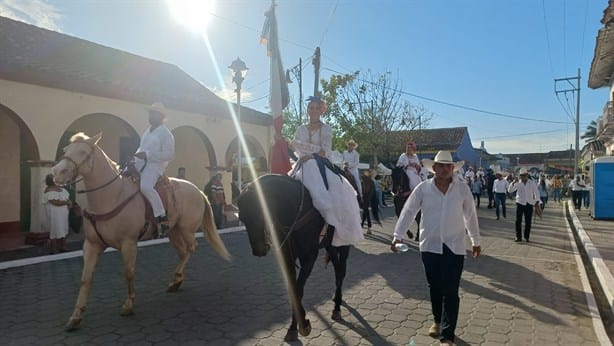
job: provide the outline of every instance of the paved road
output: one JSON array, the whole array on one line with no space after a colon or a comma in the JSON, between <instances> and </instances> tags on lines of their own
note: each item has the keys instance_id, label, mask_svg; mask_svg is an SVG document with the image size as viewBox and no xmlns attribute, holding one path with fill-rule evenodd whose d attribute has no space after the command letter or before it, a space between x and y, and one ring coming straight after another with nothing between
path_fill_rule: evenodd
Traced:
<instances>
[{"instance_id":1,"label":"paved road","mask_svg":"<svg viewBox=\"0 0 614 346\"><path fill-rule=\"evenodd\" d=\"M137 264L135 316L118 316L125 292L120 254L116 253L104 254L94 278L94 282L81 330L69 333L63 331L63 326L71 313L77 292L82 260L76 258L2 270L0 276L0 344L5 345L157 344L232 345L280 345L291 318L283 282L272 255L262 258L252 257L245 232L238 232L221 236L235 258L229 263L220 260L203 240L188 266L184 285L178 293L166 294L165 288L176 262L176 256L169 244L140 248ZM478 260L467 257L461 285L461 304L458 328L457 345L599 345L560 206L546 209L543 219L537 220L530 243L514 243L513 207L509 202L508 219L495 220L493 210L479 208L483 254ZM313 329L310 337L302 337L299 344L320 345L407 345L412 337L417 345L439 344L425 334L431 323L430 308L424 276L415 241L408 253L394 254L389 251L389 241L395 218L390 217L365 241L351 251L344 291L346 305L342 311L345 322L330 321L335 276L331 267L325 269L319 262L307 284L304 302Z\"/></svg>"}]
</instances>

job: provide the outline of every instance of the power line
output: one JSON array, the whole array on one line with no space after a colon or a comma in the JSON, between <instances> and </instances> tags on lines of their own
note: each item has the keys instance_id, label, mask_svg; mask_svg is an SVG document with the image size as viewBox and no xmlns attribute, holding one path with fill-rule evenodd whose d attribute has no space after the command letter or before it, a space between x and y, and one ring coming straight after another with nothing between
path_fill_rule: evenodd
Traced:
<instances>
[{"instance_id":1,"label":"power line","mask_svg":"<svg viewBox=\"0 0 614 346\"><path fill-rule=\"evenodd\" d=\"M551 54L551 48L549 38L549 34L546 15L545 0L542 0L542 4L543 16L545 30L547 47L547 52L549 63L550 68L553 79L555 74L554 72Z\"/></svg>"},{"instance_id":2,"label":"power line","mask_svg":"<svg viewBox=\"0 0 614 346\"><path fill-rule=\"evenodd\" d=\"M467 106L456 104L449 102L427 97L412 93L397 89L391 88L387 88L387 89L406 95L425 100L453 107L471 111L481 113L502 117L510 118L514 119L530 121L546 123L562 124L566 124L566 122L548 120L532 118L521 116L513 115L497 112L489 111ZM338 71L328 68L322 68L324 69L339 74L343 74L343 72ZM356 79L362 82L375 85L375 83L359 78Z\"/></svg>"},{"instance_id":3,"label":"power line","mask_svg":"<svg viewBox=\"0 0 614 346\"><path fill-rule=\"evenodd\" d=\"M323 32L319 43L318 46L321 46L324 39L327 34L331 24L339 2L339 0L337 0L329 16L327 24Z\"/></svg>"},{"instance_id":4,"label":"power line","mask_svg":"<svg viewBox=\"0 0 614 346\"><path fill-rule=\"evenodd\" d=\"M520 137L534 135L540 134L553 133L567 131L566 129L557 129L559 130L539 131L540 132L523 133L510 135L492 136L487 137L483 137L479 138L482 140L489 139L506 138L515 137Z\"/></svg>"}]
</instances>

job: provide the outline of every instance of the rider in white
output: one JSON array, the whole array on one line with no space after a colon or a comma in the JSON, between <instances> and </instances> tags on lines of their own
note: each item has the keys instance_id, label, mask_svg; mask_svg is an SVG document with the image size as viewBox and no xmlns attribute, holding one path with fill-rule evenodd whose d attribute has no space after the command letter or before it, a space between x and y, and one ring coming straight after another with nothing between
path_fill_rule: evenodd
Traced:
<instances>
[{"instance_id":1,"label":"rider in white","mask_svg":"<svg viewBox=\"0 0 614 346\"><path fill-rule=\"evenodd\" d=\"M410 140L406 145L406 152L400 155L396 165L398 167L403 167L407 176L409 180L410 188L412 190L421 182L426 179L426 170L422 166L418 157L416 153L417 148L416 143Z\"/></svg>"},{"instance_id":2,"label":"rider in white","mask_svg":"<svg viewBox=\"0 0 614 346\"><path fill-rule=\"evenodd\" d=\"M163 103L154 103L152 106L148 107L150 127L143 133L140 144L135 155L136 167L140 172L140 187L141 191L149 201L152 207L154 215L158 220L160 235L164 235L164 233L169 227L167 215L160 197L154 187L159 177L163 175L165 169L170 161L174 158L175 148L175 142L174 137L171 132L164 123L166 117Z\"/></svg>"},{"instance_id":3,"label":"rider in white","mask_svg":"<svg viewBox=\"0 0 614 346\"><path fill-rule=\"evenodd\" d=\"M355 150L357 147L357 143L351 138L346 144L348 149L343 152L343 160L344 164L347 164L348 170L354 178L354 180L357 184L358 192L361 197L362 195L362 187L360 183L360 179L358 170L358 166L360 159L359 153Z\"/></svg>"},{"instance_id":4,"label":"rider in white","mask_svg":"<svg viewBox=\"0 0 614 346\"><path fill-rule=\"evenodd\" d=\"M310 97L307 111L309 118L309 124L300 126L296 131L292 145L300 159L296 164L292 174L293 178L302 182L309 192L315 207L320 213L328 225L335 227L332 243L333 247L354 244L363 239L362 229L360 225L360 212L354 188L345 178L336 174L328 168L324 169L326 179L325 183L314 154L327 159L332 151L332 130L330 126L321 122L320 117L326 110L324 102L318 97Z\"/></svg>"}]
</instances>

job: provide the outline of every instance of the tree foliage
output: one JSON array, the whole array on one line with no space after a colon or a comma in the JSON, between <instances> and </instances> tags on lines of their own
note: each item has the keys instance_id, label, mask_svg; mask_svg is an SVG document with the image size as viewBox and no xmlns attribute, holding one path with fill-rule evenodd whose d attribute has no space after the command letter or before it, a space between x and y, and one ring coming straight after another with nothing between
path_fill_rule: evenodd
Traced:
<instances>
[{"instance_id":1,"label":"tree foliage","mask_svg":"<svg viewBox=\"0 0 614 346\"><path fill-rule=\"evenodd\" d=\"M597 124L595 120L592 120L589 125L588 124L584 133L580 138L585 140L585 144L595 140L597 135Z\"/></svg>"},{"instance_id":2,"label":"tree foliage","mask_svg":"<svg viewBox=\"0 0 614 346\"><path fill-rule=\"evenodd\" d=\"M357 71L353 73L344 75L332 75L329 80L321 80L323 96L328 106L325 116L326 120L333 128L336 135L334 145L336 149L344 149L346 140L353 139L359 143L362 161L376 164L380 161L392 161L391 153L399 146L397 136L389 136L393 133L427 126L433 115L420 105L415 105L402 98L402 86L398 77L393 77L389 72L379 75L375 75L369 70L364 73Z\"/></svg>"}]
</instances>

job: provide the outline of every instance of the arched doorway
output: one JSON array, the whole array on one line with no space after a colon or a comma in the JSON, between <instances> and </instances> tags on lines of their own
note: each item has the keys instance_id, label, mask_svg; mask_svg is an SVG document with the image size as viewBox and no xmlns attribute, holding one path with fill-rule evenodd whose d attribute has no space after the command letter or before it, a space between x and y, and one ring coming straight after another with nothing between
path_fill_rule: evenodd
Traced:
<instances>
[{"instance_id":1,"label":"arched doorway","mask_svg":"<svg viewBox=\"0 0 614 346\"><path fill-rule=\"evenodd\" d=\"M30 227L32 194L31 179L31 167L38 164L40 160L39 151L34 136L23 120L12 110L0 104L0 153L0 161L4 165L0 171L0 183L3 187L0 191L0 233L15 233L21 231L29 231Z\"/></svg>"},{"instance_id":2,"label":"arched doorway","mask_svg":"<svg viewBox=\"0 0 614 346\"><path fill-rule=\"evenodd\" d=\"M181 126L172 130L175 140L175 158L169 164L166 171L169 176L178 177L180 170L185 176L182 178L190 181L202 189L209 180L212 172L211 168L216 166L217 161L213 147L209 139L203 132L196 128L189 126Z\"/></svg>"},{"instance_id":3,"label":"arched doorway","mask_svg":"<svg viewBox=\"0 0 614 346\"><path fill-rule=\"evenodd\" d=\"M248 151L242 150L242 173L241 173L243 182L248 182L252 180L250 169L248 164L252 163L258 176L268 172L268 165L266 153L256 138L248 135L244 135L245 140L247 145ZM232 167L232 181L236 181L237 175L237 148L238 138L235 138L230 144L226 152L225 158L226 166L228 167Z\"/></svg>"}]
</instances>

